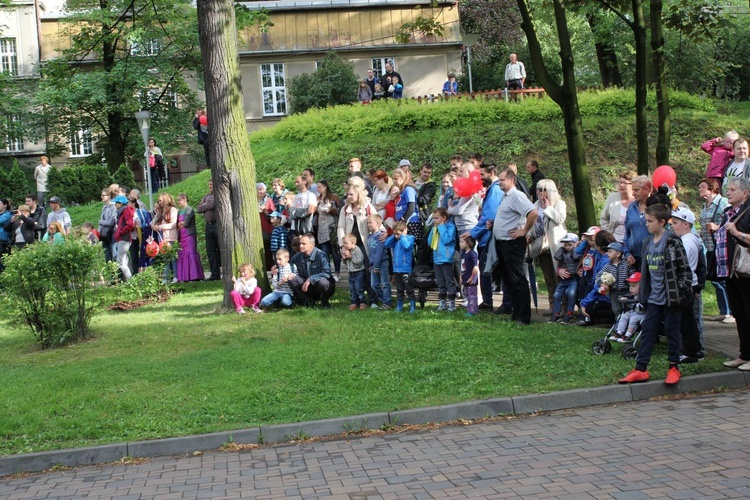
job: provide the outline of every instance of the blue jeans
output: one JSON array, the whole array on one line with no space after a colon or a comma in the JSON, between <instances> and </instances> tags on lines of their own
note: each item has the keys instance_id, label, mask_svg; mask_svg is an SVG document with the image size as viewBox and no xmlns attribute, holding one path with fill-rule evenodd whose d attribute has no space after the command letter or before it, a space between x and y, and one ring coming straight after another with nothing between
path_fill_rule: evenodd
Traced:
<instances>
[{"instance_id":1,"label":"blue jeans","mask_svg":"<svg viewBox=\"0 0 750 500\"><path fill-rule=\"evenodd\" d=\"M370 277L371 282L371 286L377 297L382 303L390 306L392 302L391 296L392 292L390 283L389 262L387 259L382 261L377 274L373 271Z\"/></svg>"},{"instance_id":2,"label":"blue jeans","mask_svg":"<svg viewBox=\"0 0 750 500\"><path fill-rule=\"evenodd\" d=\"M365 297L365 270L357 271L349 273L350 303L355 305L366 304Z\"/></svg>"},{"instance_id":3,"label":"blue jeans","mask_svg":"<svg viewBox=\"0 0 750 500\"><path fill-rule=\"evenodd\" d=\"M668 343L668 351L667 356L670 364L678 364L679 362L681 347L681 321L682 309L669 310L664 306L649 303L646 307L644 319L642 323L642 329L641 342L638 348L638 355L636 361L636 368L640 370L646 370L651 358L653 349L663 322L664 324L664 331L666 335Z\"/></svg>"},{"instance_id":4,"label":"blue jeans","mask_svg":"<svg viewBox=\"0 0 750 500\"><path fill-rule=\"evenodd\" d=\"M732 314L729 304L726 288L726 282L723 280L719 281L711 281L711 282L715 289L716 297L719 310L721 314L726 316Z\"/></svg>"},{"instance_id":5,"label":"blue jeans","mask_svg":"<svg viewBox=\"0 0 750 500\"><path fill-rule=\"evenodd\" d=\"M290 307L292 304L292 300L293 298L292 293L287 293L283 292L273 291L267 295L261 300L260 305L262 307L267 308L273 305L278 302L284 307Z\"/></svg>"},{"instance_id":6,"label":"blue jeans","mask_svg":"<svg viewBox=\"0 0 750 500\"><path fill-rule=\"evenodd\" d=\"M334 269L337 274L340 272L341 264L341 258L340 253L333 250L332 243L329 241L324 243L320 243L318 246L319 249L326 253L329 257L333 257Z\"/></svg>"},{"instance_id":7,"label":"blue jeans","mask_svg":"<svg viewBox=\"0 0 750 500\"><path fill-rule=\"evenodd\" d=\"M553 310L554 314L560 314L561 310L562 298L567 296L567 313L572 315L576 304L578 284L578 277L576 276L562 280L557 284L554 295L554 308Z\"/></svg>"}]
</instances>

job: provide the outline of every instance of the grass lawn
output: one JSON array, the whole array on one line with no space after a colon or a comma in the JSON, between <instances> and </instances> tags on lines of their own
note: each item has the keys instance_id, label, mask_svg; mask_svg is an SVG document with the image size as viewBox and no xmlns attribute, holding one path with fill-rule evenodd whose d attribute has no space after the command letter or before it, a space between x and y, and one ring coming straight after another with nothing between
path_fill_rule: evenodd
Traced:
<instances>
[{"instance_id":1,"label":"grass lawn","mask_svg":"<svg viewBox=\"0 0 750 500\"><path fill-rule=\"evenodd\" d=\"M0 327L0 436L0 455L132 440L159 438L441 404L469 400L612 384L633 366L619 356L618 346L607 356L593 356L589 346L603 335L603 330L543 324L522 328L489 314L469 319L460 314L437 313L432 305L414 315L378 311L350 312L344 307L344 292L338 290L331 310L302 309L243 316L217 313L221 285L215 282L180 285L181 292L166 303L148 306L136 311L102 313L93 320L94 339L58 350L36 350L29 333L2 321ZM702 363L683 368L686 375L721 370L721 359L709 357ZM665 347L658 347L651 369L657 379L666 372Z\"/></svg>"}]
</instances>

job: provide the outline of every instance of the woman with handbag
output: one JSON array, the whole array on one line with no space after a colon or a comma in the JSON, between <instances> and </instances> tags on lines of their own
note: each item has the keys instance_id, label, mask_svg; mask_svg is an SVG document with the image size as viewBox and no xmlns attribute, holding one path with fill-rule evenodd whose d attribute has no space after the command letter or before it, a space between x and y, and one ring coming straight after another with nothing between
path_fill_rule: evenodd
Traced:
<instances>
[{"instance_id":1,"label":"woman with handbag","mask_svg":"<svg viewBox=\"0 0 750 500\"><path fill-rule=\"evenodd\" d=\"M542 220L541 227L535 225L527 236L529 247L529 257L538 259L538 263L542 270L549 297L553 298L558 280L557 266L552 257L559 247L559 242L567 233L565 222L567 215L567 205L561 198L553 180L544 179L539 181L536 187L537 200L535 206L539 213L538 221Z\"/></svg>"},{"instance_id":2,"label":"woman with handbag","mask_svg":"<svg viewBox=\"0 0 750 500\"><path fill-rule=\"evenodd\" d=\"M114 190L110 187L101 190L101 198L103 205L98 225L98 229L104 252L105 262L113 262L116 257L116 248L113 236L116 223L117 223L117 210L112 199L117 196Z\"/></svg>"},{"instance_id":3,"label":"woman with handbag","mask_svg":"<svg viewBox=\"0 0 750 500\"><path fill-rule=\"evenodd\" d=\"M317 236L318 248L325 252L328 256L333 258L334 266L334 280L338 282L341 265L341 258L336 241L331 241L337 237L338 214L340 203L339 197L330 191L330 187L327 180L321 180L317 182L318 196L318 206L317 210L318 216Z\"/></svg>"},{"instance_id":4,"label":"woman with handbag","mask_svg":"<svg viewBox=\"0 0 750 500\"><path fill-rule=\"evenodd\" d=\"M164 162L162 152L157 146L154 138L149 138L147 158L149 168L151 183L151 192L156 193L160 187L161 171L164 166Z\"/></svg>"},{"instance_id":5,"label":"woman with handbag","mask_svg":"<svg viewBox=\"0 0 750 500\"><path fill-rule=\"evenodd\" d=\"M727 197L731 207L727 210L724 224L716 232L716 248L717 274L718 278L726 278L726 286L729 303L735 319L739 338L739 358L725 362L725 366L750 372L750 254L747 249L750 244L750 181L743 177L735 177L728 182Z\"/></svg>"},{"instance_id":6,"label":"woman with handbag","mask_svg":"<svg viewBox=\"0 0 750 500\"><path fill-rule=\"evenodd\" d=\"M699 195L704 201L700 216L700 236L706 249L707 277L715 288L717 301L720 314L705 319L727 323L734 323L728 303L725 280L717 278L716 271L716 258L714 234L719 228L724 217L724 213L729 206L727 199L720 194L721 190L719 182L712 178L704 178L699 183L698 187Z\"/></svg>"}]
</instances>

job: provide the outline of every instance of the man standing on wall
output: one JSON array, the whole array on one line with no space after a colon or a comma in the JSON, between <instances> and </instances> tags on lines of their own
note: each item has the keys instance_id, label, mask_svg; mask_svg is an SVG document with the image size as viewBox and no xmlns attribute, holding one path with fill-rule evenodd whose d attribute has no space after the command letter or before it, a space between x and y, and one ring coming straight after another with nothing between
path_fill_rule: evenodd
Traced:
<instances>
[{"instance_id":1,"label":"man standing on wall","mask_svg":"<svg viewBox=\"0 0 750 500\"><path fill-rule=\"evenodd\" d=\"M531 179L530 193L532 198L532 202L536 203L537 197L536 189L538 182L547 178L539 169L539 164L537 160L532 160L527 163L526 168L528 174L530 175Z\"/></svg>"},{"instance_id":2,"label":"man standing on wall","mask_svg":"<svg viewBox=\"0 0 750 500\"><path fill-rule=\"evenodd\" d=\"M524 88L524 85L526 76L525 67L523 63L517 60L517 55L514 53L510 55L510 63L506 65L505 74L506 88L509 90L520 90Z\"/></svg>"}]
</instances>

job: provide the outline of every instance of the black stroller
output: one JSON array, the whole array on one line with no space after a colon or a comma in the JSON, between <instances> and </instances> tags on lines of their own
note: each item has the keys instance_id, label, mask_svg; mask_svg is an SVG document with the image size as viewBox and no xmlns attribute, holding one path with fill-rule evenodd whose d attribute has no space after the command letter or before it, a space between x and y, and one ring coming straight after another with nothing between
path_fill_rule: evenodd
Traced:
<instances>
[{"instance_id":1,"label":"black stroller","mask_svg":"<svg viewBox=\"0 0 750 500\"><path fill-rule=\"evenodd\" d=\"M418 248L416 257L416 261L411 278L411 283L414 288L420 307L424 308L426 301L428 291L437 290L437 286L433 264L432 250L426 242L426 238L423 238L422 243Z\"/></svg>"}]
</instances>

